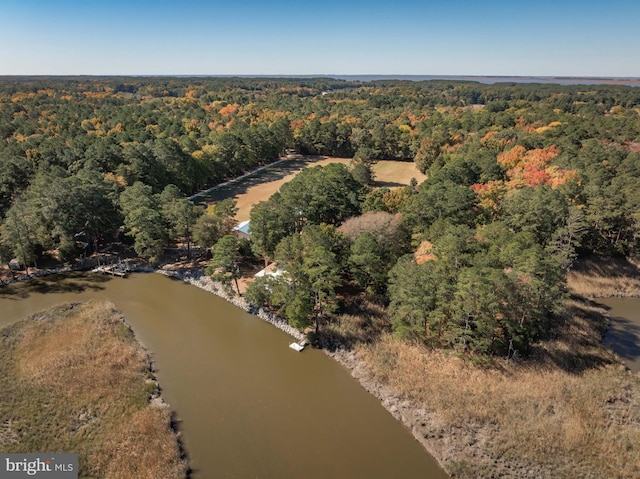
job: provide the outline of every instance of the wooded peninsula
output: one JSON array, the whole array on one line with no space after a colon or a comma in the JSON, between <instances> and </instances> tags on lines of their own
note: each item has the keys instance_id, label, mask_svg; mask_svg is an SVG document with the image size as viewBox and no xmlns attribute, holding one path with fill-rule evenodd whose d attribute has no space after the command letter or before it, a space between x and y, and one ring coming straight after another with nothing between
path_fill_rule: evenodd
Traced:
<instances>
[{"instance_id":1,"label":"wooded peninsula","mask_svg":"<svg viewBox=\"0 0 640 479\"><path fill-rule=\"evenodd\" d=\"M187 257L207 255L209 275L232 291L248 266L273 264L271 273L247 283L244 300L278 314L307 335L313 345L339 351L346 366L357 369L373 389L386 388L424 414L414 420L427 447L453 477L553 477L636 477L639 472L640 384L600 342L608 320L586 297L605 295L575 289L583 275L606 263L637 271L640 227L640 88L614 85L484 84L468 81L347 81L324 78L241 78L26 77L0 79L0 260L11 274L47 262L74 263L113 247L132 249L144 262L161 263L168 246L179 246ZM350 158L351 162L307 168L251 209L249 232L244 238L235 233L237 205L233 198L200 206L187 197L280 159L287 154ZM379 160L412 161L427 180L406 185L376 182L374 167Z\"/></svg>"}]
</instances>

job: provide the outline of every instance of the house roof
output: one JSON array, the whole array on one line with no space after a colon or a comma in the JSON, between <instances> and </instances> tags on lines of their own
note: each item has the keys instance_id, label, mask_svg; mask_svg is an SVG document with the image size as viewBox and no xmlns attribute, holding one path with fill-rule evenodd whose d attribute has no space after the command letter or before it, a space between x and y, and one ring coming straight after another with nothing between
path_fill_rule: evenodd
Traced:
<instances>
[{"instance_id":1,"label":"house roof","mask_svg":"<svg viewBox=\"0 0 640 479\"><path fill-rule=\"evenodd\" d=\"M243 233L247 235L251 235L250 234L249 228L250 220L247 220L240 223L234 228L233 227L233 231L237 231Z\"/></svg>"},{"instance_id":2,"label":"house roof","mask_svg":"<svg viewBox=\"0 0 640 479\"><path fill-rule=\"evenodd\" d=\"M254 277L258 277L269 276L276 277L282 275L284 272L284 270L278 268L278 267L277 263L273 262L266 267L254 275Z\"/></svg>"}]
</instances>

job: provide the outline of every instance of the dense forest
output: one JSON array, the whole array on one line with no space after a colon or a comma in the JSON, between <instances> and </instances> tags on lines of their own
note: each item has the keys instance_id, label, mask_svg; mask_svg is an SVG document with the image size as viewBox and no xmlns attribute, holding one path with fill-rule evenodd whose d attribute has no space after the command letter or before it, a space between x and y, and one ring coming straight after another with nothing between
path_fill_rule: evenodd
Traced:
<instances>
[{"instance_id":1,"label":"dense forest","mask_svg":"<svg viewBox=\"0 0 640 479\"><path fill-rule=\"evenodd\" d=\"M24 266L36 264L46 254L68 262L96 252L109 241L129 240L139 256L156 262L171 241L183 240L212 250L211 275L226 281L237 278L239 261L250 256L276 261L286 274L252 283L246 298L274 309L299 328L326 323L343 305L346 290L388 306L391 327L398 336L419 338L428 345L481 355L526 353L532 341L546 333L564 301L566 274L578 256L595 254L637 257L640 235L640 88L606 85L485 84L457 81L399 81L351 82L328 79L152 78L24 78L0 78L0 258L4 264L15 258ZM204 209L185 199L192 192L237 176L281 157L288 148L302 154L353 157L350 169L338 164L307 169L267 201L257 204L251 212L251 245L230 236L235 208L231 200ZM380 158L413 161L429 178L422 183L394 189L372 187L371 165Z\"/></svg>"}]
</instances>

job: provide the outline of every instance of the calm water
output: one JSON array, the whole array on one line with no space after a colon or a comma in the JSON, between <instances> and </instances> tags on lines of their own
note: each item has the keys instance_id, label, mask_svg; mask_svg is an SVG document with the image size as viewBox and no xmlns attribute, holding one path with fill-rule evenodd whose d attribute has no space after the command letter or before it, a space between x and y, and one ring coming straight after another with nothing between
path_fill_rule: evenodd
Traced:
<instances>
[{"instance_id":1,"label":"calm water","mask_svg":"<svg viewBox=\"0 0 640 479\"><path fill-rule=\"evenodd\" d=\"M309 349L300 354L288 348L291 337L211 294L157 274L138 274L125 279L93 275L76 274L58 278L49 277L7 288L0 288L0 327L34 312L58 303L93 298L110 300L122 311L141 342L152 351L164 397L177 413L185 447L196 478L407 478L438 479L447 477L402 424L398 422L339 365L321 352Z\"/></svg>"},{"instance_id":2,"label":"calm water","mask_svg":"<svg viewBox=\"0 0 640 479\"><path fill-rule=\"evenodd\" d=\"M604 338L603 342L619 355L632 372L636 373L640 372L640 298L604 298L597 301L611 309L607 312L611 318L611 324Z\"/></svg>"}]
</instances>

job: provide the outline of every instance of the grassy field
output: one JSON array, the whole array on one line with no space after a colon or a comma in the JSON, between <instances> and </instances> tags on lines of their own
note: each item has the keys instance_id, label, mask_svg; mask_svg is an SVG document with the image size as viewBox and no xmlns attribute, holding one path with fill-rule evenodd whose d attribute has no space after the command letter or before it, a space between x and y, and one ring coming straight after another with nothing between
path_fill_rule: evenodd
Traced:
<instances>
[{"instance_id":1,"label":"grassy field","mask_svg":"<svg viewBox=\"0 0 640 479\"><path fill-rule=\"evenodd\" d=\"M640 376L629 373L610 350L601 344L607 323L605 312L573 291L563 316L557 319L551 335L534 346L531 356L525 359L508 360L498 358L490 365L479 365L446 352L429 350L421 345L399 341L389 335L383 309L367 307L365 313L341 316L339 322L325 329L325 336L352 346L349 356L358 360L346 363L366 388L381 399L384 404L392 404L391 412L404 422L455 478L545 478L562 479L639 478L640 471ZM571 286L606 283L598 274L616 273L608 282L612 290L630 292L637 270L628 262L590 261L581 263L572 279Z\"/></svg>"},{"instance_id":2,"label":"grassy field","mask_svg":"<svg viewBox=\"0 0 640 479\"><path fill-rule=\"evenodd\" d=\"M64 305L38 314L2 330L2 343L0 347L0 452L74 452L79 454L80 477L124 479L137 478L185 478L186 464L182 458L177 438L172 429L169 408L159 399L157 383L153 379L148 355L136 341L131 331L111 304L106 302L91 302Z\"/></svg>"},{"instance_id":3,"label":"grassy field","mask_svg":"<svg viewBox=\"0 0 640 479\"><path fill-rule=\"evenodd\" d=\"M209 204L228 198L236 198L239 210L236 217L238 221L247 220L252 206L260 201L266 200L284 184L289 181L304 168L335 163L341 163L348 166L351 160L347 158L319 157L305 157L286 160L276 165L230 185L220 188L196 200L200 204ZM376 182L376 186L396 187L408 185L413 177L419 182L423 181L426 177L420 173L413 162L382 160L376 163L373 168Z\"/></svg>"}]
</instances>

